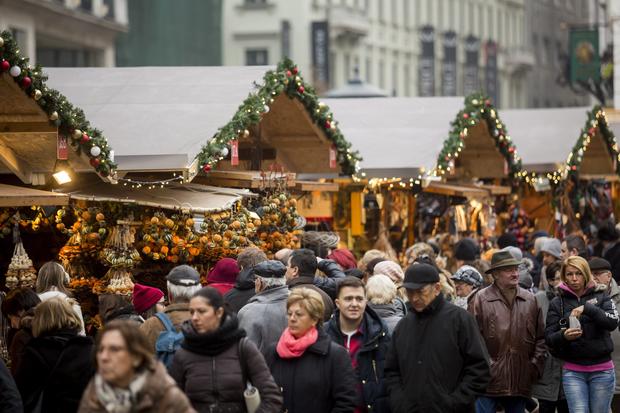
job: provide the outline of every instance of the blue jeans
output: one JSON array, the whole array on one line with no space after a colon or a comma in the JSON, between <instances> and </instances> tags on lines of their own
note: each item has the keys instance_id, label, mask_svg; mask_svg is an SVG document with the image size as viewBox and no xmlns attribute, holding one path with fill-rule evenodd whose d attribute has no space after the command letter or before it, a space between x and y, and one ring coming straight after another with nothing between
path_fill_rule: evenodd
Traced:
<instances>
[{"instance_id":1,"label":"blue jeans","mask_svg":"<svg viewBox=\"0 0 620 413\"><path fill-rule=\"evenodd\" d=\"M564 392L568 403L570 413L601 413L609 412L615 386L615 373L614 369L589 373L579 372L563 369L562 376Z\"/></svg>"},{"instance_id":2,"label":"blue jeans","mask_svg":"<svg viewBox=\"0 0 620 413\"><path fill-rule=\"evenodd\" d=\"M483 396L476 399L475 407L476 413L496 413L498 405L504 408L505 413L525 413L525 403L526 399L522 397L487 397Z\"/></svg>"}]
</instances>

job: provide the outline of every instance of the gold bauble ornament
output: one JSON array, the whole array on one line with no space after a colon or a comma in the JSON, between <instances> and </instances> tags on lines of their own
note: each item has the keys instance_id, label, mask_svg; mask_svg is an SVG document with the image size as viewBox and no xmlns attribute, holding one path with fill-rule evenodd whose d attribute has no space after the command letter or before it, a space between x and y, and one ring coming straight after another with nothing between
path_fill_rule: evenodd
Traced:
<instances>
[{"instance_id":1,"label":"gold bauble ornament","mask_svg":"<svg viewBox=\"0 0 620 413\"><path fill-rule=\"evenodd\" d=\"M49 119L53 121L57 120L59 116L57 111L55 111L50 115Z\"/></svg>"},{"instance_id":2,"label":"gold bauble ornament","mask_svg":"<svg viewBox=\"0 0 620 413\"><path fill-rule=\"evenodd\" d=\"M0 47L3 47L4 45L4 40L0 35Z\"/></svg>"},{"instance_id":3,"label":"gold bauble ornament","mask_svg":"<svg viewBox=\"0 0 620 413\"><path fill-rule=\"evenodd\" d=\"M36 89L33 96L36 101L38 101L42 96L42 92L40 90Z\"/></svg>"},{"instance_id":4,"label":"gold bauble ornament","mask_svg":"<svg viewBox=\"0 0 620 413\"><path fill-rule=\"evenodd\" d=\"M77 129L75 129L72 136L73 136L74 139L80 139L82 136L83 132L81 130Z\"/></svg>"},{"instance_id":5,"label":"gold bauble ornament","mask_svg":"<svg viewBox=\"0 0 620 413\"><path fill-rule=\"evenodd\" d=\"M244 138L248 138L250 135L250 133L246 128L243 132L243 136Z\"/></svg>"}]
</instances>

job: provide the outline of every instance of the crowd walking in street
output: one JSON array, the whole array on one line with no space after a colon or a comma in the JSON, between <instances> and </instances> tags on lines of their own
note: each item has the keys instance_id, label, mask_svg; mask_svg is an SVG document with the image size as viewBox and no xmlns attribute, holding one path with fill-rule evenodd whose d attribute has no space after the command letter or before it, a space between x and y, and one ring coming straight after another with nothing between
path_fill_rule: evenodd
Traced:
<instances>
[{"instance_id":1,"label":"crowd walking in street","mask_svg":"<svg viewBox=\"0 0 620 413\"><path fill-rule=\"evenodd\" d=\"M399 262L380 250L369 250L358 261L348 249L305 248L280 251L272 261L259 249L246 248L237 258L218 261L205 279L190 265L176 265L166 276L166 290L135 283L131 302L100 297L101 316L104 324L95 339L85 334L80 305L67 288L68 275L61 265L50 261L40 269L36 289L18 288L3 297L0 309L9 328L1 342L8 344L0 368L0 412L344 412L474 412L609 413L620 405L617 377L620 339L617 306L620 299L615 252L619 237L605 229L600 240L586 241L581 234L571 234L561 241L543 234L523 248L508 233L484 252L475 238L462 238L450 251L442 250L434 240L413 245ZM452 268L447 265L446 255L456 257Z\"/></svg>"}]
</instances>

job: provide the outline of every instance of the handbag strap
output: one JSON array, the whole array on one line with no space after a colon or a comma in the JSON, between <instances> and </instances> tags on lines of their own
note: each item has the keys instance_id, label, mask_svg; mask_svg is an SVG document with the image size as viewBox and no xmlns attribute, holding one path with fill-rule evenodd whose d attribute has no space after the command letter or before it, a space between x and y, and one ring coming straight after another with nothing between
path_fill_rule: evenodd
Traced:
<instances>
[{"instance_id":1,"label":"handbag strap","mask_svg":"<svg viewBox=\"0 0 620 413\"><path fill-rule=\"evenodd\" d=\"M242 372L242 378L244 385L248 386L247 385L250 381L248 377L247 370L247 364L245 360L244 351L245 342L247 341L247 337L243 337L239 340L238 347L238 355L241 368Z\"/></svg>"}]
</instances>

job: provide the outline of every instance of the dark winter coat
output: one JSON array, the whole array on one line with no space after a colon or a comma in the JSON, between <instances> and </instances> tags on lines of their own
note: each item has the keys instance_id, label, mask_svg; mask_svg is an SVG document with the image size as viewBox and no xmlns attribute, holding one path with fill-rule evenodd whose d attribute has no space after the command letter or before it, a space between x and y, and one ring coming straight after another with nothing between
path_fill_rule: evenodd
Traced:
<instances>
[{"instance_id":1,"label":"dark winter coat","mask_svg":"<svg viewBox=\"0 0 620 413\"><path fill-rule=\"evenodd\" d=\"M235 316L226 316L218 330L212 333L201 334L196 333L189 320L183 324L182 330L185 338L181 348L175 353L170 374L189 398L194 408L199 412L217 413L222 412L232 413L237 412L245 412L245 404L243 394L245 387L240 352L242 352L248 379L259 390L261 398L261 404L256 412L263 413L278 412L282 404L281 396L262 355L251 341L244 337L245 333L239 329ZM213 404L219 406L212 409Z\"/></svg>"},{"instance_id":2,"label":"dark winter coat","mask_svg":"<svg viewBox=\"0 0 620 413\"><path fill-rule=\"evenodd\" d=\"M338 282L346 276L338 264L334 260L324 259L317 263L317 269L325 275L324 277L318 276L314 276L314 285L322 290L334 300L335 300L337 293L337 288Z\"/></svg>"},{"instance_id":3,"label":"dark winter coat","mask_svg":"<svg viewBox=\"0 0 620 413\"><path fill-rule=\"evenodd\" d=\"M11 362L10 370L14 377L19 368L28 343L32 338L32 330L31 332L34 309L29 309L20 320L20 327L13 336L8 349Z\"/></svg>"},{"instance_id":4,"label":"dark winter coat","mask_svg":"<svg viewBox=\"0 0 620 413\"><path fill-rule=\"evenodd\" d=\"M605 291L605 287L600 288L594 284L588 287L582 296L578 297L564 284L559 285L559 296L553 299L550 304L547 316L545 334L547 343L554 355L565 361L585 366L599 364L611 360L611 354L614 348L610 333L618 327L618 313L613 302ZM568 328L568 321L571 311L584 304L584 312L579 318L583 334L578 339L571 341L565 339L563 328Z\"/></svg>"},{"instance_id":5,"label":"dark winter coat","mask_svg":"<svg viewBox=\"0 0 620 413\"><path fill-rule=\"evenodd\" d=\"M612 269L612 274L615 281L620 284L620 241L617 241L614 245L604 252L602 258L606 259L611 265Z\"/></svg>"},{"instance_id":6,"label":"dark winter coat","mask_svg":"<svg viewBox=\"0 0 620 413\"><path fill-rule=\"evenodd\" d=\"M403 318L394 331L385 366L385 378L392 413L430 413L467 412L472 406L476 396L484 393L490 380L490 373L486 349L474 318L464 310L446 301L441 294L422 312L411 311Z\"/></svg>"},{"instance_id":7,"label":"dark winter coat","mask_svg":"<svg viewBox=\"0 0 620 413\"><path fill-rule=\"evenodd\" d=\"M406 315L404 309L406 309L403 302L403 307L400 309L400 305L402 302L400 299L396 300L396 298L393 302L386 304L373 304L369 302L368 305L371 308L379 315L388 328L388 332L392 334L396 326L401 319Z\"/></svg>"},{"instance_id":8,"label":"dark winter coat","mask_svg":"<svg viewBox=\"0 0 620 413\"><path fill-rule=\"evenodd\" d=\"M234 287L224 295L225 302L228 303L230 310L236 314L249 300L249 299L255 295L255 276L252 266L241 271L238 276Z\"/></svg>"},{"instance_id":9,"label":"dark winter coat","mask_svg":"<svg viewBox=\"0 0 620 413\"><path fill-rule=\"evenodd\" d=\"M19 413L23 412L23 407L20 394L8 368L6 366L2 360L0 360L0 413Z\"/></svg>"},{"instance_id":10,"label":"dark winter coat","mask_svg":"<svg viewBox=\"0 0 620 413\"><path fill-rule=\"evenodd\" d=\"M113 310L104 315L104 325L114 320L125 320L134 322L139 325L143 324L145 320L141 316L136 313L133 304L129 304L127 305Z\"/></svg>"},{"instance_id":11,"label":"dark winter coat","mask_svg":"<svg viewBox=\"0 0 620 413\"><path fill-rule=\"evenodd\" d=\"M357 361L356 376L362 387L362 394L363 400L358 400L358 405L366 405L369 412L389 412L389 404L384 379L384 365L390 342L390 336L386 325L372 308L366 307L361 328L363 332L363 345L358 351L356 357ZM330 321L326 324L326 332L336 344L344 345L346 341L345 335L341 331L339 324L340 310L336 310Z\"/></svg>"},{"instance_id":12,"label":"dark winter coat","mask_svg":"<svg viewBox=\"0 0 620 413\"><path fill-rule=\"evenodd\" d=\"M343 347L333 342L323 330L319 328L319 335L317 341L305 350L301 356L296 358L284 359L278 355L275 346L269 353L267 361L277 385L281 388L284 401L283 406L287 413L352 413L356 406L356 381L355 376L348 353Z\"/></svg>"},{"instance_id":13,"label":"dark winter coat","mask_svg":"<svg viewBox=\"0 0 620 413\"><path fill-rule=\"evenodd\" d=\"M287 281L288 286L291 291L296 288L302 287L309 288L319 293L323 299L324 307L324 322L328 321L331 317L333 313L334 309L334 303L331 297L324 291L318 287L314 286L314 282L315 276L310 276L301 275L298 277L294 278Z\"/></svg>"},{"instance_id":14,"label":"dark winter coat","mask_svg":"<svg viewBox=\"0 0 620 413\"><path fill-rule=\"evenodd\" d=\"M78 335L76 331L61 330L32 339L27 346L20 367L16 373L15 380L22 397L25 412L33 411L42 394L41 412L76 412L83 392L95 371L93 359L94 344L92 338Z\"/></svg>"}]
</instances>

